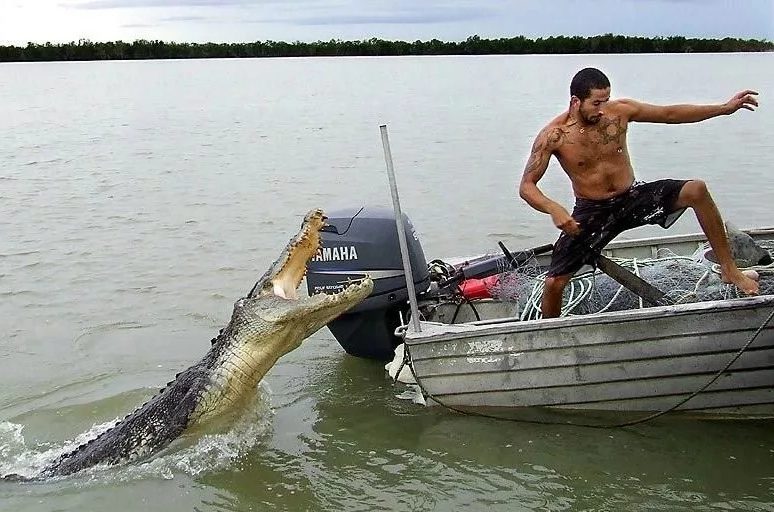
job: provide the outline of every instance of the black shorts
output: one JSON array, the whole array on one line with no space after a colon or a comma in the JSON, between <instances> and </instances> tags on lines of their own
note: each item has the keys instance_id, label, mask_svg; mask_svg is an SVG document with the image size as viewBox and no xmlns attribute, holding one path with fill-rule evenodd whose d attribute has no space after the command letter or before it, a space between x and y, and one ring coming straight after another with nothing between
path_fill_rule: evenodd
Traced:
<instances>
[{"instance_id":1,"label":"black shorts","mask_svg":"<svg viewBox=\"0 0 774 512\"><path fill-rule=\"evenodd\" d=\"M553 276L573 274L587 263L595 266L595 259L609 242L623 231L648 224L658 224L665 228L671 226L686 209L676 209L675 205L680 191L687 181L666 179L652 182L635 182L630 189L615 197L603 200L593 200L578 198L571 216L579 223L580 233L576 236L570 236L563 232L555 243L548 275Z\"/></svg>"}]
</instances>

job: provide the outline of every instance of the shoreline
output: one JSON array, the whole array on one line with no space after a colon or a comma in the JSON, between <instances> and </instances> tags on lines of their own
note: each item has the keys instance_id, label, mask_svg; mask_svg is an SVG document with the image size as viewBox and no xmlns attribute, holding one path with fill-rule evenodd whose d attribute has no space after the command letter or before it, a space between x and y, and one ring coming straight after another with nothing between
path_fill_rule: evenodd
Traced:
<instances>
[{"instance_id":1,"label":"shoreline","mask_svg":"<svg viewBox=\"0 0 774 512\"><path fill-rule=\"evenodd\" d=\"M682 36L656 37L640 37L605 34L590 37L572 36L553 36L545 38L531 39L520 36L509 38L487 39L471 36L462 41L445 42L435 39L427 41L391 41L374 38L356 41L337 40L308 42L259 41L236 43L181 43L150 40L95 42L83 39L76 42L62 43L29 43L25 46L0 45L0 62L26 62L213 59L310 57L386 57L409 56L562 55L673 54L768 53L774 51L774 41L732 38L714 39L687 38Z\"/></svg>"}]
</instances>

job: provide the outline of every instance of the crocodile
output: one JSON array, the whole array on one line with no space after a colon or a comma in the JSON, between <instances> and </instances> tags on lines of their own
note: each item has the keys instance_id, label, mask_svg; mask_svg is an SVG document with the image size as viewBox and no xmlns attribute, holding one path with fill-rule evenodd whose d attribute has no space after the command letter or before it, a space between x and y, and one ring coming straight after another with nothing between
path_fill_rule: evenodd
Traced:
<instances>
[{"instance_id":1,"label":"crocodile","mask_svg":"<svg viewBox=\"0 0 774 512\"><path fill-rule=\"evenodd\" d=\"M299 347L303 340L367 297L373 289L373 282L368 276L348 283L340 292L333 294L322 293L299 298L297 289L306 273L308 261L316 255L321 246L320 230L324 229L326 217L321 209L315 209L306 214L299 232L291 239L278 258L255 284L248 294L235 303L230 321L211 342L212 346L200 361L180 373L155 396L97 437L64 454L32 476L6 475L5 480L36 480L69 475L96 465L108 466L145 459L164 448L181 435L233 420L255 394L258 383L281 356Z\"/></svg>"}]
</instances>

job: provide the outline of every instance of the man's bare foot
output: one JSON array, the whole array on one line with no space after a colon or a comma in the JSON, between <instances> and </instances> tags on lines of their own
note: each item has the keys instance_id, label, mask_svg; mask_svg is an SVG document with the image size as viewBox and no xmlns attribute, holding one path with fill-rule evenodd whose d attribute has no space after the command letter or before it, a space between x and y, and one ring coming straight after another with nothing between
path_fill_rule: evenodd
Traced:
<instances>
[{"instance_id":1,"label":"man's bare foot","mask_svg":"<svg viewBox=\"0 0 774 512\"><path fill-rule=\"evenodd\" d=\"M753 270L740 271L738 268L733 271L721 271L721 280L725 283L733 284L746 295L757 295L759 292L758 273Z\"/></svg>"}]
</instances>

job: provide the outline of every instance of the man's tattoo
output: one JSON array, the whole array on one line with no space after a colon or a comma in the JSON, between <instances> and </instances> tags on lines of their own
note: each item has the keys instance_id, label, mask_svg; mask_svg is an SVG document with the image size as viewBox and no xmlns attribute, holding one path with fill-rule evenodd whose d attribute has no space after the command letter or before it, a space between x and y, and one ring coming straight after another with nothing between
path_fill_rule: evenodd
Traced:
<instances>
[{"instance_id":1,"label":"man's tattoo","mask_svg":"<svg viewBox=\"0 0 774 512\"><path fill-rule=\"evenodd\" d=\"M621 122L621 119L617 117L611 118L604 117L594 127L595 131L601 136L601 144L606 145L610 143L615 143L621 146L625 145L624 144L625 135L627 130L627 125Z\"/></svg>"},{"instance_id":2,"label":"man's tattoo","mask_svg":"<svg viewBox=\"0 0 774 512\"><path fill-rule=\"evenodd\" d=\"M538 171L543 166L544 158L544 151L547 146L547 141L543 136L538 136L532 147L531 153L525 168L524 174L526 175Z\"/></svg>"},{"instance_id":3,"label":"man's tattoo","mask_svg":"<svg viewBox=\"0 0 774 512\"><path fill-rule=\"evenodd\" d=\"M567 141L566 133L560 127L555 127L545 134L541 133L534 142L531 153L526 166L524 175L539 171L545 167L546 158L550 158L550 154Z\"/></svg>"},{"instance_id":4,"label":"man's tattoo","mask_svg":"<svg viewBox=\"0 0 774 512\"><path fill-rule=\"evenodd\" d=\"M555 127L549 134L549 141L552 146L554 150L565 144L574 144L567 136L569 132L561 127Z\"/></svg>"}]
</instances>

